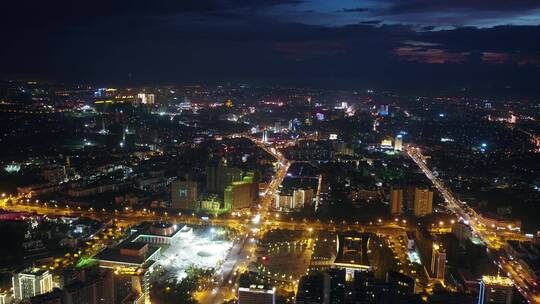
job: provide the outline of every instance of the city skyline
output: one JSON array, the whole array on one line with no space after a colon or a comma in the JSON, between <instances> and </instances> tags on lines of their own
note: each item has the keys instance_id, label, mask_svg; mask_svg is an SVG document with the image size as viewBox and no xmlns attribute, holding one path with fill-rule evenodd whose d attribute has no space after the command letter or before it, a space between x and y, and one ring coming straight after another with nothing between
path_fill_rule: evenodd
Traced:
<instances>
[{"instance_id":1,"label":"city skyline","mask_svg":"<svg viewBox=\"0 0 540 304\"><path fill-rule=\"evenodd\" d=\"M535 37L540 37L539 14L540 5L533 1L412 1L338 1L332 2L315 0L249 1L158 1L150 5L142 1L117 1L113 3L60 1L52 3L34 1L8 4L1 22L2 34L8 42L1 51L2 78L10 77L69 82L127 85L240 81L257 84L295 85L327 88L425 91L465 89L482 92L518 92L522 94L538 94L535 83L540 71L539 52Z\"/></svg>"},{"instance_id":2,"label":"city skyline","mask_svg":"<svg viewBox=\"0 0 540 304\"><path fill-rule=\"evenodd\" d=\"M0 12L0 33L4 40L0 54L0 304L391 304L540 304L540 48L540 0L191 0L43 1L31 0L6 3Z\"/></svg>"}]
</instances>

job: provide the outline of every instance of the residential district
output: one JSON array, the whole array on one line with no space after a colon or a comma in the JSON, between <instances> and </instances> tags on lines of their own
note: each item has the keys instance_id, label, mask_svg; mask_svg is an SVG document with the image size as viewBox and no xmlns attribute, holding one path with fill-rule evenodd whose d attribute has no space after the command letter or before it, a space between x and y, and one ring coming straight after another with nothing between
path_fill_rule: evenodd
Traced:
<instances>
[{"instance_id":1,"label":"residential district","mask_svg":"<svg viewBox=\"0 0 540 304\"><path fill-rule=\"evenodd\" d=\"M256 87L244 84L138 87L69 86L31 81L5 81L0 83L0 236L0 303L83 304L112 303L300 303L540 303L540 221L540 146L539 103L511 97L480 97L461 92L453 95L419 96L370 90L340 91L277 87Z\"/></svg>"}]
</instances>

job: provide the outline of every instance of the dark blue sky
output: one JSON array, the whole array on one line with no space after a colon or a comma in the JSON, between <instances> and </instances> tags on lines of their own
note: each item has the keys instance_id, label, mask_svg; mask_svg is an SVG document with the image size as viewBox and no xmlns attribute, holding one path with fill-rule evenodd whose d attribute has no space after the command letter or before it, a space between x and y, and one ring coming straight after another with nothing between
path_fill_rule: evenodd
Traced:
<instances>
[{"instance_id":1,"label":"dark blue sky","mask_svg":"<svg viewBox=\"0 0 540 304\"><path fill-rule=\"evenodd\" d=\"M398 89L404 88L507 87L534 91L540 79L540 0L264 0L123 0L39 1L31 0L2 4L0 23L3 42L0 51L0 74L7 76L25 76L51 80L132 83L188 82L234 80L332 87L368 87Z\"/></svg>"}]
</instances>

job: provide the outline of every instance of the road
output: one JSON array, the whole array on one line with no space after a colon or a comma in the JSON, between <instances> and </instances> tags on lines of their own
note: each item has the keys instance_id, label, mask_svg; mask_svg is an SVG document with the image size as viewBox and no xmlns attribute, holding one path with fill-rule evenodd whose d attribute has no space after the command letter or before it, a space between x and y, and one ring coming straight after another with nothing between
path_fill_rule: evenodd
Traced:
<instances>
[{"instance_id":1,"label":"road","mask_svg":"<svg viewBox=\"0 0 540 304\"><path fill-rule=\"evenodd\" d=\"M235 285L238 278L236 269L242 268L246 269L255 258L256 244L255 240L258 239L260 230L264 230L262 226L267 225L272 222L267 220L270 214L271 205L274 195L285 177L290 164L283 156L281 152L272 147L267 146L263 141L245 135L241 136L248 138L253 142L261 149L272 155L277 161L277 168L276 172L256 204L257 206L255 213L252 218L245 222L247 233L233 249L225 261L218 276L217 285L214 289L200 297L199 302L205 304L220 304L229 299L234 298L234 292L237 286Z\"/></svg>"},{"instance_id":2,"label":"road","mask_svg":"<svg viewBox=\"0 0 540 304\"><path fill-rule=\"evenodd\" d=\"M409 157L414 161L443 197L447 204L447 208L465 223L469 225L474 235L481 239L486 244L490 251L490 255L496 264L513 280L516 287L529 303L540 303L540 298L539 296L527 291L529 289L525 281L534 282L535 280L522 271L524 270L519 270L516 264L505 259L504 254L500 248L504 241L501 236L495 231L491 231L482 227L472 213L464 208L464 203L458 200L444 184L432 171L427 165L424 157L418 147L408 146L405 149Z\"/></svg>"},{"instance_id":3,"label":"road","mask_svg":"<svg viewBox=\"0 0 540 304\"><path fill-rule=\"evenodd\" d=\"M115 219L117 225L124 226L130 226L145 221L167 220L171 222L195 225L215 225L243 229L247 234L235 244L216 277L216 285L214 289L197 294L197 299L202 303L222 303L226 300L234 298L239 269L247 269L250 262L255 260L256 244L263 231L276 228L307 231L307 229L332 231L351 230L397 236L403 235L406 228L393 222L385 223L380 220L374 224L364 225L357 222L351 223L296 221L284 219L279 213L271 211L271 206L274 196L286 175L290 162L275 148L257 139L244 135L240 135L251 140L258 146L273 156L277 161L277 168L276 172L257 202L256 207L249 212L237 213L231 218L210 218L204 220L193 215L164 213L159 214L153 211L141 210L118 210L114 212L104 210L84 209L80 207L64 207L53 204L31 200L21 197L9 198L15 204L6 204L8 198L0 199L0 207L9 211L51 216L60 216L87 217L99 220Z\"/></svg>"}]
</instances>

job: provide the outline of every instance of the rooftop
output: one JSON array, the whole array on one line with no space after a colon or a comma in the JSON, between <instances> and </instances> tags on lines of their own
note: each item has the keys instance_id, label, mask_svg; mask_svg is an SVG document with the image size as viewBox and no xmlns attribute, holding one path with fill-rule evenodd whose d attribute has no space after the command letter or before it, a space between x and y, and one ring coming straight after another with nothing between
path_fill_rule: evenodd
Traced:
<instances>
[{"instance_id":1,"label":"rooftop","mask_svg":"<svg viewBox=\"0 0 540 304\"><path fill-rule=\"evenodd\" d=\"M96 255L95 259L99 262L107 262L127 264L133 264L141 267L149 262L154 254L161 249L158 247L152 246L148 246L148 251L143 255L126 255L121 253L120 251L122 248L129 249L137 249L148 244L141 243L127 242L119 245L113 248L106 248Z\"/></svg>"},{"instance_id":2,"label":"rooftop","mask_svg":"<svg viewBox=\"0 0 540 304\"><path fill-rule=\"evenodd\" d=\"M491 285L506 286L513 286L513 282L510 278L498 276L483 276L482 278L482 282L487 285L487 284Z\"/></svg>"}]
</instances>

